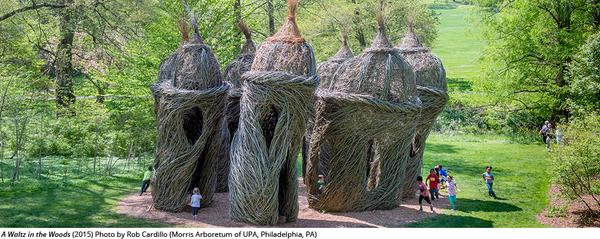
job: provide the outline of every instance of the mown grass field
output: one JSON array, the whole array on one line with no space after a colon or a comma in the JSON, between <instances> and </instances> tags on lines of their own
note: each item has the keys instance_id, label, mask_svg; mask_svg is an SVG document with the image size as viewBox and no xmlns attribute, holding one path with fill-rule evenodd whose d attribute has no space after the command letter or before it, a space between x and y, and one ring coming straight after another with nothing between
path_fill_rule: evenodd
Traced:
<instances>
[{"instance_id":1,"label":"mown grass field","mask_svg":"<svg viewBox=\"0 0 600 239\"><path fill-rule=\"evenodd\" d=\"M461 190L458 194L458 212L442 211L440 217L408 225L412 227L541 227L534 217L546 206L546 195L550 176L543 167L548 164L547 154L542 146L515 144L501 137L483 136L462 136L432 135L428 143L425 158L425 167L432 167L436 164L443 164L455 176ZM110 177L87 175L69 178L36 179L25 177L13 185L6 181L0 184L0 227L156 227L171 226L159 222L145 221L121 215L115 212L115 206L121 197L138 191L141 174L133 172ZM496 176L495 190L502 201L489 198L481 178L484 165L493 165ZM12 167L3 163L4 173L9 173Z\"/></svg>"},{"instance_id":2,"label":"mown grass field","mask_svg":"<svg viewBox=\"0 0 600 239\"><path fill-rule=\"evenodd\" d=\"M122 175L107 177L89 175L78 179L58 180L51 180L24 178L14 184L6 182L0 184L0 227L123 227L160 227L169 226L162 223L141 220L121 215L115 211L115 207L121 197L135 191L139 181L137 177Z\"/></svg>"},{"instance_id":3,"label":"mown grass field","mask_svg":"<svg viewBox=\"0 0 600 239\"><path fill-rule=\"evenodd\" d=\"M542 227L534 217L547 205L547 193L550 175L546 168L549 162L543 146L530 144L518 144L500 136L454 136L433 134L428 142L425 158L425 171L436 164L442 164L455 176L460 190L458 194L458 210L454 212L443 210L438 217L407 225L411 227ZM86 174L75 176L34 179L26 174L16 183L11 185L5 177L5 182L0 184L0 227L153 227L174 226L158 222L145 221L121 215L115 212L115 206L120 198L138 190L142 171L108 177ZM462 97L467 95L460 92L471 92L472 83L477 80L479 68L477 62L485 43L478 32L467 19L472 7L455 4L433 4L432 8L440 13L440 22L439 37L433 50L443 61L446 68L453 97ZM501 200L489 198L480 175L486 165L493 165L496 178L495 189ZM0 163L6 178L11 172L13 165L9 160ZM32 172L36 169L25 168L23 172Z\"/></svg>"},{"instance_id":4,"label":"mown grass field","mask_svg":"<svg viewBox=\"0 0 600 239\"><path fill-rule=\"evenodd\" d=\"M550 180L550 175L547 169L549 162L548 155L543 146L539 145L533 145L515 144L505 138L497 136L455 136L433 135L427 145L424 163L423 176L427 175L428 169L433 168L437 163L443 165L454 176L459 188L457 210L453 212L448 210L441 211L441 216L421 222L413 223L408 227L543 227L536 219L536 215L542 211L547 204L547 196ZM494 189L500 199L494 199L488 196L487 190L481 175L487 165L493 166L495 177ZM444 189L441 194L446 194Z\"/></svg>"},{"instance_id":5,"label":"mown grass field","mask_svg":"<svg viewBox=\"0 0 600 239\"><path fill-rule=\"evenodd\" d=\"M447 72L447 76L450 80L450 88L460 89L464 89L466 86L456 85L457 81L467 81L471 82L475 80L479 77L478 73L480 68L478 61L486 44L482 37L483 32L480 28L476 27L476 21L470 20L475 6L456 4L434 3L430 5L430 9L434 9L439 15L440 23L438 31L438 37L434 45L432 50L436 55L442 59Z\"/></svg>"}]
</instances>

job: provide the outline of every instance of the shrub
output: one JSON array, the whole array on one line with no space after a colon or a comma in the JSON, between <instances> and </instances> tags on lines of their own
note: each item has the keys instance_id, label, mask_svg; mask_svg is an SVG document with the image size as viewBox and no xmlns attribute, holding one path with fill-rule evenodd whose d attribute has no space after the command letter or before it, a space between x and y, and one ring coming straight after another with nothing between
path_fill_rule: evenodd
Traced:
<instances>
[{"instance_id":1,"label":"shrub","mask_svg":"<svg viewBox=\"0 0 600 239\"><path fill-rule=\"evenodd\" d=\"M590 114L590 112L600 112L600 85L600 32L589 37L587 43L582 46L579 53L576 54L573 61L569 66L571 81L570 93L572 96L569 100L569 106L575 114Z\"/></svg>"},{"instance_id":2,"label":"shrub","mask_svg":"<svg viewBox=\"0 0 600 239\"><path fill-rule=\"evenodd\" d=\"M597 205L600 206L600 197L596 196L600 194L600 155L600 125L600 116L594 115L574 120L568 127L565 127L563 144L557 146L552 155L554 179L555 181L566 195L572 198L581 200L587 207L592 212L594 207L583 199L589 195Z\"/></svg>"}]
</instances>

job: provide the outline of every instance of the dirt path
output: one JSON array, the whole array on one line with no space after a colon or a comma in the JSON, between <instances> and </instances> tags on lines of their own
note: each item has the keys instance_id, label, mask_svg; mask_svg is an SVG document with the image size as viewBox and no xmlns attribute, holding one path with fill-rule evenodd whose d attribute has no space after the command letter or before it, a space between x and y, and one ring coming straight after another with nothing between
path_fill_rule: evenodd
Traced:
<instances>
[{"instance_id":1,"label":"dirt path","mask_svg":"<svg viewBox=\"0 0 600 239\"><path fill-rule=\"evenodd\" d=\"M600 227L600 216L597 215L591 216L587 214L585 205L578 199L570 201L562 197L561 191L557 185L551 185L549 192L549 200L548 207L541 213L537 217L538 221L551 227L560 228L592 227ZM600 212L600 209L590 196L583 197L593 209Z\"/></svg>"},{"instance_id":2,"label":"dirt path","mask_svg":"<svg viewBox=\"0 0 600 239\"><path fill-rule=\"evenodd\" d=\"M279 227L292 228L296 227L305 228L326 228L349 227L401 227L409 223L437 215L437 213L430 213L428 207L424 207L424 212L418 212L419 207L416 200L410 200L410 202L403 202L400 207L393 210L381 210L366 212L334 213L321 213L312 209L308 208L305 186L300 182L299 195L299 200L300 208L298 218L296 222L279 225ZM229 205L227 193L221 193L215 194L213 203L208 208L202 208L199 212L199 220L193 221L191 218L190 208L183 212L179 213L175 213L165 212L154 209L151 205L152 199L149 192L142 196L136 194L126 197L117 205L117 212L138 218L159 221L185 227L255 227L255 226L243 223L234 222L228 216L228 209ZM434 202L435 212L442 210L439 208L448 208L448 203L446 199L440 198Z\"/></svg>"}]
</instances>

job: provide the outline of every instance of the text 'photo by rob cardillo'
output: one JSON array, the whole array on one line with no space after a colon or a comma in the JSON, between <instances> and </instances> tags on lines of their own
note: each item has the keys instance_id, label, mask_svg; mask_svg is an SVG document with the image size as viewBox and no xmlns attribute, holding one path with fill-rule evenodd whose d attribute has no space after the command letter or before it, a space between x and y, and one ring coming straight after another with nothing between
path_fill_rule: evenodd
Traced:
<instances>
[{"instance_id":1,"label":"text 'photo by rob cardillo'","mask_svg":"<svg viewBox=\"0 0 600 239\"><path fill-rule=\"evenodd\" d=\"M229 192L229 216L232 220L253 225L275 225L294 221L298 218L299 182L306 185L309 208L324 212L384 210L398 207L401 200L414 194L415 180L421 170L425 143L434 122L448 101L446 75L441 61L422 45L410 26L401 44L395 48L386 35L384 5L382 0L377 19L377 34L370 47L355 56L347 45L347 33L343 33L341 49L337 54L317 67L313 49L302 35L295 21L300 0L288 0L288 15L279 31L255 48L250 29L242 21L238 24L246 39L240 55L221 72L219 62L200 36L194 14L183 1L193 29L191 40L184 31L183 44L160 64L158 81L152 88L158 127L156 150L153 202L155 209L175 212L185 210L192 189L199 188L202 196L202 207L211 207L213 193ZM298 154L302 154L302 172L297 171Z\"/></svg>"}]
</instances>

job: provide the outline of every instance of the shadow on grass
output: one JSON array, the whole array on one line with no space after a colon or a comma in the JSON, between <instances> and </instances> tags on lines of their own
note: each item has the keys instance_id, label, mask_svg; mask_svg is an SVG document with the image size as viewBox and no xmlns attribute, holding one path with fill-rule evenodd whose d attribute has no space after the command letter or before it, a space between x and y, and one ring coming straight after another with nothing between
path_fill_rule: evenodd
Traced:
<instances>
[{"instance_id":1,"label":"shadow on grass","mask_svg":"<svg viewBox=\"0 0 600 239\"><path fill-rule=\"evenodd\" d=\"M457 203L457 210L464 212L476 212L474 211L483 212L509 212L522 211L522 209L512 204L507 203L498 201L498 199L488 201L472 199L461 199ZM500 200L506 200L505 198Z\"/></svg>"},{"instance_id":2,"label":"shadow on grass","mask_svg":"<svg viewBox=\"0 0 600 239\"><path fill-rule=\"evenodd\" d=\"M434 10L448 10L455 9L460 5L453 3L433 3L428 5L428 8Z\"/></svg>"},{"instance_id":3,"label":"shadow on grass","mask_svg":"<svg viewBox=\"0 0 600 239\"><path fill-rule=\"evenodd\" d=\"M470 81L466 80L463 78L448 78L448 88L454 91L471 91L472 89L473 83Z\"/></svg>"},{"instance_id":4,"label":"shadow on grass","mask_svg":"<svg viewBox=\"0 0 600 239\"><path fill-rule=\"evenodd\" d=\"M46 227L50 228L59 227L160 227L166 224L158 222L150 222L125 216L114 212L112 208L114 201L121 196L130 192L129 185L133 184L136 180L119 180L107 179L102 182L94 180L80 180L76 182L60 184L54 183L48 183L32 180L5 187L0 193L0 227ZM34 187L26 184L39 184Z\"/></svg>"},{"instance_id":5,"label":"shadow on grass","mask_svg":"<svg viewBox=\"0 0 600 239\"><path fill-rule=\"evenodd\" d=\"M457 153L460 148L457 147L453 145L445 144L441 144L427 143L425 150L426 151L432 152L435 153L443 153L452 154Z\"/></svg>"},{"instance_id":6,"label":"shadow on grass","mask_svg":"<svg viewBox=\"0 0 600 239\"><path fill-rule=\"evenodd\" d=\"M407 227L420 228L488 228L493 227L493 222L491 221L473 217L469 216L449 215L445 214L435 217L426 219L422 221L409 224Z\"/></svg>"}]
</instances>

